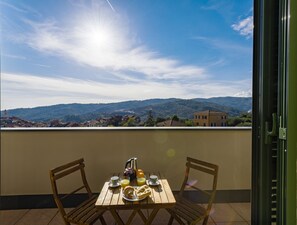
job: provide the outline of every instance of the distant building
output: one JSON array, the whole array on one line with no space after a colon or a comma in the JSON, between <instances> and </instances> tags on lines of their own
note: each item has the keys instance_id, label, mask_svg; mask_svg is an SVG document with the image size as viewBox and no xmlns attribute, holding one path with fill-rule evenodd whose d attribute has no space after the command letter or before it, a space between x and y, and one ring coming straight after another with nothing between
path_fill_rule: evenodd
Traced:
<instances>
[{"instance_id":1,"label":"distant building","mask_svg":"<svg viewBox=\"0 0 297 225\"><path fill-rule=\"evenodd\" d=\"M157 123L156 126L159 127L172 127L185 126L185 123L181 122L182 121L178 121L171 119L161 122Z\"/></svg>"},{"instance_id":2,"label":"distant building","mask_svg":"<svg viewBox=\"0 0 297 225\"><path fill-rule=\"evenodd\" d=\"M222 127L227 126L226 123L228 117L226 112L219 112L207 110L208 111L203 111L195 113L194 114L194 118L193 123L194 121L194 126L207 126L218 127Z\"/></svg>"}]
</instances>

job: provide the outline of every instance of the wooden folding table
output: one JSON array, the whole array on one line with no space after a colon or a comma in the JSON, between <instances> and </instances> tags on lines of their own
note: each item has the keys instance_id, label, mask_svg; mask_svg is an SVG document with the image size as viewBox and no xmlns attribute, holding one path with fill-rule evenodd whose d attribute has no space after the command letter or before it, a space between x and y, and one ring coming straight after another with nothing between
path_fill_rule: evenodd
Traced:
<instances>
[{"instance_id":1,"label":"wooden folding table","mask_svg":"<svg viewBox=\"0 0 297 225\"><path fill-rule=\"evenodd\" d=\"M156 186L150 186L151 192L150 196L140 201L133 202L123 199L122 187L110 188L109 186L109 182L105 182L103 187L97 200L95 204L98 210L109 210L113 216L116 222L120 225L130 225L134 217L138 213L145 224L151 224L157 213L160 209L165 208L169 208L174 206L176 202L171 189L168 183L167 179L161 178L159 181L160 185ZM118 212L120 210L133 210L125 224ZM142 210L146 209L152 209L147 218L142 211Z\"/></svg>"}]
</instances>

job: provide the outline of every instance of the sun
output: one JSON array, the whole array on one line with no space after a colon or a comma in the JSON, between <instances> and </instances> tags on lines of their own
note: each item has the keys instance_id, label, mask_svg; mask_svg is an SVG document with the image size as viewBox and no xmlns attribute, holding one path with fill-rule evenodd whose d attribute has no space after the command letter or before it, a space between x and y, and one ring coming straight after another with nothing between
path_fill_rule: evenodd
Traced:
<instances>
[{"instance_id":1,"label":"sun","mask_svg":"<svg viewBox=\"0 0 297 225\"><path fill-rule=\"evenodd\" d=\"M89 32L85 34L88 35L86 42L87 40L91 44L99 47L110 46L111 43L113 38L111 34L111 32L108 28L100 26L92 26L89 31Z\"/></svg>"},{"instance_id":2,"label":"sun","mask_svg":"<svg viewBox=\"0 0 297 225\"><path fill-rule=\"evenodd\" d=\"M114 32L111 27L105 26L99 23L97 23L93 21L86 21L85 23L80 25L78 32L77 37L79 37L80 43L82 46L86 46L93 49L98 49L111 50L115 48L115 36Z\"/></svg>"}]
</instances>

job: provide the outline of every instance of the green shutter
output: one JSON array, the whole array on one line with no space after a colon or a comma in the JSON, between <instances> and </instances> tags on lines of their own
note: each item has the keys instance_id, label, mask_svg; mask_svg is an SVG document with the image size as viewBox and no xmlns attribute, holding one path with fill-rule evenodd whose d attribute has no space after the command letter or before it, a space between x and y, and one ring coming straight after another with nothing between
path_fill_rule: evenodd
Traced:
<instances>
[{"instance_id":1,"label":"green shutter","mask_svg":"<svg viewBox=\"0 0 297 225\"><path fill-rule=\"evenodd\" d=\"M290 13L289 29L288 58L288 96L287 103L288 101L287 134L287 171L286 178L287 176L286 205L286 224L297 224L297 218L296 214L297 206L296 194L297 190L296 180L297 172L296 168L297 158L297 93L297 30L297 0L291 0L288 8Z\"/></svg>"},{"instance_id":2,"label":"green shutter","mask_svg":"<svg viewBox=\"0 0 297 225\"><path fill-rule=\"evenodd\" d=\"M271 1L267 0L255 0L254 5L254 21L255 25L254 34L254 48L253 91L253 124L252 191L252 223L262 225L270 224L285 225L297 224L296 215L296 178L297 124L297 75L296 42L297 38L296 33L297 24L296 13L297 8L296 1L288 0Z\"/></svg>"}]
</instances>

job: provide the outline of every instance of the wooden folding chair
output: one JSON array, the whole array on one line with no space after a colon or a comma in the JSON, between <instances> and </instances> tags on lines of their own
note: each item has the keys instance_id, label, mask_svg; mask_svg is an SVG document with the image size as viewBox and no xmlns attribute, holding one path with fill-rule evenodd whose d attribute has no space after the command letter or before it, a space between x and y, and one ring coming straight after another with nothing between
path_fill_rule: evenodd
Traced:
<instances>
[{"instance_id":1,"label":"wooden folding chair","mask_svg":"<svg viewBox=\"0 0 297 225\"><path fill-rule=\"evenodd\" d=\"M210 212L215 196L217 184L218 174L218 166L210 163L199 160L193 158L187 157L186 167L186 171L183 183L180 190L179 194L175 196L176 198L176 205L172 208L167 209L171 216L168 224L172 224L174 219L180 223L178 224L188 224L193 225L203 220L203 225L207 224ZM195 182L190 181L189 178L190 173L195 171L203 173L207 175L206 176L211 178L212 185L211 190L204 190L198 187L199 180ZM185 188L189 189L193 189L197 195L205 201L206 199L206 204L198 204L191 201L184 197Z\"/></svg>"},{"instance_id":2,"label":"wooden folding chair","mask_svg":"<svg viewBox=\"0 0 297 225\"><path fill-rule=\"evenodd\" d=\"M101 224L106 225L103 215L104 211L99 211L95 208L95 204L97 197L93 195L87 181L84 169L85 165L84 163L84 159L80 159L74 161L50 170L50 177L53 194L55 202L59 210L66 225L70 225L71 223L75 224L84 225L90 225L94 223L100 218ZM82 186L75 188L72 192L65 194L58 193L58 189L57 180L64 178L69 175L75 173L75 172L80 173L81 181ZM76 193L85 189L87 192L88 198L73 209L66 213L63 202L64 199L70 196L72 196Z\"/></svg>"}]
</instances>

